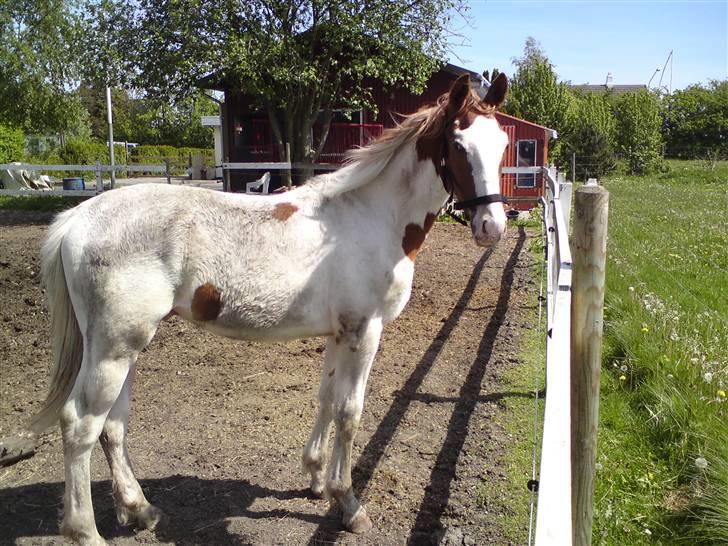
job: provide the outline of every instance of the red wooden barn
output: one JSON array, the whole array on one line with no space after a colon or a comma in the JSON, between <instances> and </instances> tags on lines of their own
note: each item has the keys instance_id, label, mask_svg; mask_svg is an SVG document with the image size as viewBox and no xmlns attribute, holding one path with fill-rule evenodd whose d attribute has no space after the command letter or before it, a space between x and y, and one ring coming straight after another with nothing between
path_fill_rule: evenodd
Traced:
<instances>
[{"instance_id":1,"label":"red wooden barn","mask_svg":"<svg viewBox=\"0 0 728 546\"><path fill-rule=\"evenodd\" d=\"M319 163L341 163L347 150L365 144L396 123L397 115L411 113L426 105L434 103L439 96L449 90L453 82L462 74L470 74L472 88L483 97L487 91L479 74L448 63L432 75L421 95L414 95L404 89L386 91L378 84L373 84L373 97L379 113L365 110L354 112L336 112L330 128L326 143L319 158ZM225 83L218 83L210 86L226 91L222 115L223 155L231 162L248 162L281 161L277 148L273 143L270 127L266 114L252 109L250 98L240 93L225 89ZM549 138L556 138L556 131L498 112L495 116L509 137L509 144L504 155L503 166L547 166ZM503 174L501 182L503 196L534 199L529 201L514 200L513 206L520 208L529 208L543 192L541 175L527 174ZM236 173L231 178L232 191L240 191L245 181L256 177L256 173Z\"/></svg>"}]
</instances>

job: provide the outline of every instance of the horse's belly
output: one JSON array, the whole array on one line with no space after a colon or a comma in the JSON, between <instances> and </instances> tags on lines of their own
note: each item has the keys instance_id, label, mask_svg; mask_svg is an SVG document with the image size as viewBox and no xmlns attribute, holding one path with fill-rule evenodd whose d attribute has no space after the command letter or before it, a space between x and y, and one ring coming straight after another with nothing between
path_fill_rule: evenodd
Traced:
<instances>
[{"instance_id":1,"label":"horse's belly","mask_svg":"<svg viewBox=\"0 0 728 546\"><path fill-rule=\"evenodd\" d=\"M333 334L329 325L315 324L282 325L277 327L255 328L241 326L237 327L213 322L200 324L205 329L215 334L235 339L254 341L265 341L269 342L288 341L296 339L325 336Z\"/></svg>"}]
</instances>

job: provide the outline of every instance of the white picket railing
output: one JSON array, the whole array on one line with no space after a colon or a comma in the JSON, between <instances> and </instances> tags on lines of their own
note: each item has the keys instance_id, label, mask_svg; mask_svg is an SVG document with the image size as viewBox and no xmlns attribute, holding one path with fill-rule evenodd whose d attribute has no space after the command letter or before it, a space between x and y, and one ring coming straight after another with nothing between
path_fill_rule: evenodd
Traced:
<instances>
[{"instance_id":1,"label":"white picket railing","mask_svg":"<svg viewBox=\"0 0 728 546\"><path fill-rule=\"evenodd\" d=\"M95 188L90 190L44 190L22 189L0 189L0 195L17 196L92 196L104 191L103 182L103 173L124 171L133 172L163 173L170 183L170 163L154 165L108 165L98 162L93 165L45 165L20 163L0 164L0 170L21 171L36 171L95 172Z\"/></svg>"},{"instance_id":2,"label":"white picket railing","mask_svg":"<svg viewBox=\"0 0 728 546\"><path fill-rule=\"evenodd\" d=\"M545 195L542 199L546 247L546 319L547 323L546 352L546 391L540 467L535 539L536 546L566 546L572 544L571 450L570 371L571 319L571 268L572 264L568 228L571 207L572 183L564 183L562 175L558 177L554 169L544 169Z\"/></svg>"}]
</instances>

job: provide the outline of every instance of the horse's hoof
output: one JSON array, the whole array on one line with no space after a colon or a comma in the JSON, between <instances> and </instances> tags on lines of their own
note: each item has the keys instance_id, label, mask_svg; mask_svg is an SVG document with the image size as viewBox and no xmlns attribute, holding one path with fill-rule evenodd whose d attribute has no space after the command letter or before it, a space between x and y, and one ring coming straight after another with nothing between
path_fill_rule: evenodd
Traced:
<instances>
[{"instance_id":1,"label":"horse's hoof","mask_svg":"<svg viewBox=\"0 0 728 546\"><path fill-rule=\"evenodd\" d=\"M372 529L373 525L371 520L364 509L360 508L348 524L345 521L344 524L347 530L355 534L362 534L366 533Z\"/></svg>"},{"instance_id":2,"label":"horse's hoof","mask_svg":"<svg viewBox=\"0 0 728 546\"><path fill-rule=\"evenodd\" d=\"M138 527L141 529L146 529L153 530L167 521L167 516L162 510L150 504L137 514Z\"/></svg>"}]
</instances>

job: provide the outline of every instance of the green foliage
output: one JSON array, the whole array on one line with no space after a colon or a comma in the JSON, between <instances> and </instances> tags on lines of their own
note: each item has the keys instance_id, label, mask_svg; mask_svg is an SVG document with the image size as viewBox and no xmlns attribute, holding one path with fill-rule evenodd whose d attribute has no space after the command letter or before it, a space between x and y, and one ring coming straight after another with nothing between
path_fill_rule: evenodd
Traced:
<instances>
[{"instance_id":1,"label":"green foliage","mask_svg":"<svg viewBox=\"0 0 728 546\"><path fill-rule=\"evenodd\" d=\"M666 153L671 157L694 159L728 158L728 81L713 81L708 86L694 85L665 97L666 106L663 113L664 119L663 132L666 145Z\"/></svg>"},{"instance_id":2,"label":"green foliage","mask_svg":"<svg viewBox=\"0 0 728 546\"><path fill-rule=\"evenodd\" d=\"M210 163L213 159L214 151L208 148L184 147L175 147L167 145L142 145L136 147L131 150L131 156L132 162L140 164L157 164L167 159L176 162L182 161L187 162L191 155L202 154Z\"/></svg>"},{"instance_id":3,"label":"green foliage","mask_svg":"<svg viewBox=\"0 0 728 546\"><path fill-rule=\"evenodd\" d=\"M619 152L627 162L628 170L631 174L646 174L654 172L660 167L662 149L660 106L657 95L648 91L624 94L616 99L615 109L617 133L617 143Z\"/></svg>"},{"instance_id":4,"label":"green foliage","mask_svg":"<svg viewBox=\"0 0 728 546\"><path fill-rule=\"evenodd\" d=\"M524 49L524 56L513 61L517 69L515 74L510 83L509 97L504 109L507 113L521 118L556 130L559 134L565 132L571 121L573 114L573 96L567 85L559 81L554 68L538 44L533 38L529 36ZM555 144L558 150L560 143L558 139Z\"/></svg>"},{"instance_id":5,"label":"green foliage","mask_svg":"<svg viewBox=\"0 0 728 546\"><path fill-rule=\"evenodd\" d=\"M713 172L697 162L672 162L669 173L636 178L620 176L608 178L605 185L610 192L610 216L605 318L605 358L600 411L599 463L603 466L597 476L594 541L604 544L646 544L651 543L728 544L728 506L725 493L728 482L728 452L724 441L728 433L725 392L728 387L728 314L723 303L728 287L728 254L724 251L728 235L728 209L704 204L722 202L728 185L728 164L721 162Z\"/></svg>"},{"instance_id":6,"label":"green foliage","mask_svg":"<svg viewBox=\"0 0 728 546\"><path fill-rule=\"evenodd\" d=\"M21 127L27 132L53 132L67 134L83 133L84 129L82 111L78 99L67 89L77 75L79 54L77 40L81 30L78 18L77 2L73 0L6 0L0 3L0 120Z\"/></svg>"},{"instance_id":7,"label":"green foliage","mask_svg":"<svg viewBox=\"0 0 728 546\"><path fill-rule=\"evenodd\" d=\"M570 123L562 137L563 144L559 150L560 154L552 154L552 158L557 164L565 166L570 165L572 154L576 154L578 160L576 164L576 179L583 181L591 177L600 178L615 168L614 150L616 133L616 121L608 98L604 95L591 93L580 96L576 96L573 104L574 108Z\"/></svg>"},{"instance_id":8,"label":"green foliage","mask_svg":"<svg viewBox=\"0 0 728 546\"><path fill-rule=\"evenodd\" d=\"M22 130L12 127L6 125L0 124L0 163L6 163L22 161L24 157L24 136Z\"/></svg>"},{"instance_id":9,"label":"green foliage","mask_svg":"<svg viewBox=\"0 0 728 546\"><path fill-rule=\"evenodd\" d=\"M202 115L215 115L219 113L218 105L201 93L184 98L176 104L166 104L146 98L134 98L125 89L113 88L112 93L112 104L115 140L145 144L167 144L205 148L212 144L212 128L202 126L200 119ZM89 113L91 128L94 138L104 140L108 139L107 109L105 87L84 82L80 86L78 92L81 102Z\"/></svg>"},{"instance_id":10,"label":"green foliage","mask_svg":"<svg viewBox=\"0 0 728 546\"><path fill-rule=\"evenodd\" d=\"M86 165L93 165L98 161L104 164L109 164L109 149L107 144L101 142L78 139L69 139L65 145L59 151L59 158L63 164ZM115 144L114 148L115 164L121 164L125 163L125 153L123 145Z\"/></svg>"},{"instance_id":11,"label":"green foliage","mask_svg":"<svg viewBox=\"0 0 728 546\"><path fill-rule=\"evenodd\" d=\"M414 3L393 3L387 0L326 0L320 1L264 0L199 0L195 2L168 2L164 0L141 0L132 5L123 0L104 0L92 13L94 23L89 33L96 45L92 49L100 61L89 66L111 66L118 77L134 76L136 87L161 97L190 95L190 83L210 74L225 81L226 85L251 97L252 105L268 112L274 137L278 144L291 143L293 160L313 160L319 155L324 139L312 140L314 122L328 127L335 108L358 110L363 106L373 109L370 84L374 77L389 87L402 86L419 93L427 79L445 57L452 15L464 9L461 0L426 0ZM144 36L144 47L138 47L138 36Z\"/></svg>"}]
</instances>

